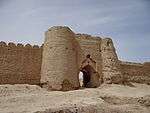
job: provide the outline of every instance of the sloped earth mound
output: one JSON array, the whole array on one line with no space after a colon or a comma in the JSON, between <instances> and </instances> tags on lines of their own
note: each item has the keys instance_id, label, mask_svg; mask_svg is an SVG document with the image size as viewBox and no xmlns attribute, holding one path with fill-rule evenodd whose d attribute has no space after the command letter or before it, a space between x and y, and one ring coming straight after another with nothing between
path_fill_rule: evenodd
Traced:
<instances>
[{"instance_id":1,"label":"sloped earth mound","mask_svg":"<svg viewBox=\"0 0 150 113\"><path fill-rule=\"evenodd\" d=\"M53 91L49 92L35 85L29 85L25 84L21 85L0 85L0 113L150 113L150 87L149 85L133 83L134 87L125 86L121 85L117 85L113 84L109 85L102 85L101 87L97 88L90 88L79 90L65 92L57 91Z\"/></svg>"}]
</instances>

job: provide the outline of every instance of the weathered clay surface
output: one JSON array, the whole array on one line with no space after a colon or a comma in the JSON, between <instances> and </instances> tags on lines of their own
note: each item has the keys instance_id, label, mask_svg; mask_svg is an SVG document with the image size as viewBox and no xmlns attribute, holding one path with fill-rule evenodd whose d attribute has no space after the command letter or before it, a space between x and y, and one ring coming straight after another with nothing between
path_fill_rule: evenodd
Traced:
<instances>
[{"instance_id":1,"label":"weathered clay surface","mask_svg":"<svg viewBox=\"0 0 150 113\"><path fill-rule=\"evenodd\" d=\"M105 84L98 88L90 88L79 90L65 92L57 91L53 91L49 92L37 86L33 85L1 85L0 88L0 113L149 113L150 111L150 87L149 85L139 84L132 84L136 87L131 87L127 86L111 84L112 85L105 85Z\"/></svg>"},{"instance_id":2,"label":"weathered clay surface","mask_svg":"<svg viewBox=\"0 0 150 113\"><path fill-rule=\"evenodd\" d=\"M41 69L41 83L46 83L49 87L50 85L53 90L67 90L71 88L70 86L72 83L72 89L78 88L79 86L78 76L77 59L76 60L77 52L75 46L75 34L67 27L61 27L56 26L58 27L53 27L49 29L46 33L46 36L43 48L42 66ZM65 86L64 88L64 80L68 81L68 88Z\"/></svg>"},{"instance_id":3,"label":"weathered clay surface","mask_svg":"<svg viewBox=\"0 0 150 113\"><path fill-rule=\"evenodd\" d=\"M102 42L101 48L102 54L102 67L103 79L105 83L121 83L123 79L122 76L120 67L120 63L119 63L117 55L112 41L110 38L105 38L107 39L103 39Z\"/></svg>"},{"instance_id":4,"label":"weathered clay surface","mask_svg":"<svg viewBox=\"0 0 150 113\"><path fill-rule=\"evenodd\" d=\"M150 63L148 62L142 63L144 64L140 63L126 62L122 62L122 61L120 62L121 66L122 73L124 77L125 80L126 78L126 81L131 82L141 83L146 84L150 84Z\"/></svg>"},{"instance_id":5,"label":"weathered clay surface","mask_svg":"<svg viewBox=\"0 0 150 113\"><path fill-rule=\"evenodd\" d=\"M35 84L39 84L40 82L40 75L42 59L42 47L36 46L37 45L31 46L30 44L26 44L25 46L21 44L17 44L17 45L13 43L9 43L7 44L3 42L0 42L0 84Z\"/></svg>"},{"instance_id":6,"label":"weathered clay surface","mask_svg":"<svg viewBox=\"0 0 150 113\"><path fill-rule=\"evenodd\" d=\"M102 63L101 48L101 39L102 41L101 37L95 37L90 35L84 34L76 34L76 38L77 44L76 49L77 47L77 58L78 68L80 69L86 66L86 65L90 65L95 71L99 77L98 78L97 80L100 82L98 84L96 83L97 81L91 82L97 85L95 86L100 86L98 85L102 84L102 78L103 80L102 71ZM90 59L85 58L87 57L85 56L90 55ZM95 75L94 74L94 78L97 78Z\"/></svg>"}]
</instances>

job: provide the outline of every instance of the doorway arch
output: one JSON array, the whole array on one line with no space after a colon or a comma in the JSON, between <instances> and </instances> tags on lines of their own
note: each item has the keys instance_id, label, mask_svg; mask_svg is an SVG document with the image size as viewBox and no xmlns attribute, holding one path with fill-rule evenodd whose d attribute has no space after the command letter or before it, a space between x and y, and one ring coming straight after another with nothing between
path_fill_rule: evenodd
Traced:
<instances>
[{"instance_id":1,"label":"doorway arch","mask_svg":"<svg viewBox=\"0 0 150 113\"><path fill-rule=\"evenodd\" d=\"M83 75L82 75L83 77L82 84L83 82L82 87L84 87L88 88L92 87L91 76L93 72L93 68L89 65L86 66L79 71L81 71Z\"/></svg>"},{"instance_id":2,"label":"doorway arch","mask_svg":"<svg viewBox=\"0 0 150 113\"><path fill-rule=\"evenodd\" d=\"M79 79L81 88L82 87L89 88L98 87L100 84L99 79L100 77L97 71L96 70L96 62L89 56L91 55L87 55L85 59L83 61L80 68L80 73L79 71L80 75L79 73L80 78Z\"/></svg>"},{"instance_id":3,"label":"doorway arch","mask_svg":"<svg viewBox=\"0 0 150 113\"><path fill-rule=\"evenodd\" d=\"M98 72L96 72L94 68L90 65L86 65L86 66L80 69L80 74L79 75L80 79L79 77L80 83L80 87L85 88L95 88L99 86L100 85L100 81L99 80L100 76L99 76Z\"/></svg>"}]
</instances>

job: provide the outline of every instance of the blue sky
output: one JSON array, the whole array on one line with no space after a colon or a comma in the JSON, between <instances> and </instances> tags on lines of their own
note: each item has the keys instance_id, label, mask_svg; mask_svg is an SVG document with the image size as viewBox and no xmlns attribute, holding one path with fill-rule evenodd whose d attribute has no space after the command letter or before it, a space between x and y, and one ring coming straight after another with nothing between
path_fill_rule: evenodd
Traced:
<instances>
[{"instance_id":1,"label":"blue sky","mask_svg":"<svg viewBox=\"0 0 150 113\"><path fill-rule=\"evenodd\" d=\"M134 61L139 62L150 61L150 0L0 0L0 41L12 42L25 44L27 43L40 45L44 40L44 33L50 26L63 25L69 26L74 32L79 33L85 33L98 36L103 36L110 37L113 39L117 52L119 59L127 61Z\"/></svg>"}]
</instances>

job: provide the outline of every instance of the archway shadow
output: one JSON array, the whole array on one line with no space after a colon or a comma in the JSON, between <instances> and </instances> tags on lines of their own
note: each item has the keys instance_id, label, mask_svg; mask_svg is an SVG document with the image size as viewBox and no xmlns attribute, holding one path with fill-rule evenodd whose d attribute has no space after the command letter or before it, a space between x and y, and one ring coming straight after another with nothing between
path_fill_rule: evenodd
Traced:
<instances>
[{"instance_id":1,"label":"archway shadow","mask_svg":"<svg viewBox=\"0 0 150 113\"><path fill-rule=\"evenodd\" d=\"M79 81L83 83L80 85L82 88L95 88L99 86L99 75L91 65L87 65L79 70L81 71L79 72L82 72L82 81Z\"/></svg>"}]
</instances>

